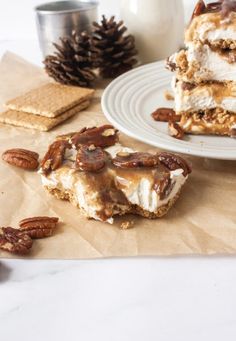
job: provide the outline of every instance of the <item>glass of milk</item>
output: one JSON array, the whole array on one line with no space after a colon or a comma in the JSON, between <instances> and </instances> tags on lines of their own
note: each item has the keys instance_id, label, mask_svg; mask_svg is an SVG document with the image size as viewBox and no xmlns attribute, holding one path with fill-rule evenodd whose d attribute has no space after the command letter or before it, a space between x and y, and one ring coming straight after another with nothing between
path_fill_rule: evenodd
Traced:
<instances>
[{"instance_id":1,"label":"glass of milk","mask_svg":"<svg viewBox=\"0 0 236 341\"><path fill-rule=\"evenodd\" d=\"M148 63L164 59L180 48L183 44L184 30L184 12L182 0L121 0L121 18L127 27L129 32L135 36L136 46L138 50L141 63Z\"/></svg>"}]
</instances>

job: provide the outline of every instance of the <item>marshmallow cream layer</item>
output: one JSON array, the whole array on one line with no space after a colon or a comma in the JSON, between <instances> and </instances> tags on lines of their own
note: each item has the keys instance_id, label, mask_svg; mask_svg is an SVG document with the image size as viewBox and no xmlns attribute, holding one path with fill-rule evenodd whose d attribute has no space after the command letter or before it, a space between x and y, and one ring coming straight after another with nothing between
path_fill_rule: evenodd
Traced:
<instances>
[{"instance_id":1,"label":"marshmallow cream layer","mask_svg":"<svg viewBox=\"0 0 236 341\"><path fill-rule=\"evenodd\" d=\"M221 83L214 83L199 85L189 90L185 89L183 82L174 80L173 83L173 88L175 95L175 110L178 112L192 112L210 109L219 108L235 113L236 111L236 86L234 83L230 83L226 86Z\"/></svg>"},{"instance_id":2,"label":"marshmallow cream layer","mask_svg":"<svg viewBox=\"0 0 236 341\"><path fill-rule=\"evenodd\" d=\"M172 189L169 195L165 199L161 200L159 195L153 188L153 183L154 177L150 176L150 172L141 171L137 173L135 177L132 176L132 168L130 172L119 169L109 169L109 174L106 173L107 181L114 180L116 185L122 192L128 202L121 207L124 211L128 211L130 204L139 206L142 209L154 213L161 207L166 204L177 195L187 178L183 174L183 169L178 169L171 172ZM69 191L73 193L75 200L74 204L79 206L84 212L87 217L102 220L98 213L98 212L104 209L99 199L100 192L93 186L91 186L91 177L89 182L85 173L72 169L70 163L75 160L76 152L75 150L67 150L65 160L63 166L55 171L51 172L48 176L41 174L43 185L52 189L57 189L61 191ZM114 158L118 152L132 152L134 151L119 144L116 145L108 148L105 150ZM106 221L113 224L113 219L111 218Z\"/></svg>"},{"instance_id":3,"label":"marshmallow cream layer","mask_svg":"<svg viewBox=\"0 0 236 341\"><path fill-rule=\"evenodd\" d=\"M218 53L214 51L207 45L203 45L199 43L192 43L188 45L188 50L177 53L170 57L170 61L177 65L178 77L187 82L195 82L197 83L207 81L218 81L223 82L232 81L236 82L236 63L229 63L223 56Z\"/></svg>"},{"instance_id":4,"label":"marshmallow cream layer","mask_svg":"<svg viewBox=\"0 0 236 341\"><path fill-rule=\"evenodd\" d=\"M185 36L185 42L187 46L189 42L195 41L207 42L215 42L221 40L225 40L236 41L236 13L232 12L228 18L222 20L221 13L210 13L198 16L194 18L186 31Z\"/></svg>"}]
</instances>

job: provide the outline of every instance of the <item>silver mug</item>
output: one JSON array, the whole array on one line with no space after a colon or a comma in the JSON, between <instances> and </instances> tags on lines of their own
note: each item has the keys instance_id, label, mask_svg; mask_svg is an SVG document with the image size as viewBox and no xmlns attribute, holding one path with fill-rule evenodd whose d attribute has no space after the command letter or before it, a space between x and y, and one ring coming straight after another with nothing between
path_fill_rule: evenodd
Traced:
<instances>
[{"instance_id":1,"label":"silver mug","mask_svg":"<svg viewBox=\"0 0 236 341\"><path fill-rule=\"evenodd\" d=\"M65 37L70 36L73 30L74 30L78 33L85 30L90 32L92 27L92 22L97 20L98 1L57 1L55 2L51 2L40 5L35 8L36 14L36 18L37 28L39 39L40 47L44 57L47 55L52 54L55 50L53 43L58 43L60 37Z\"/></svg>"}]
</instances>

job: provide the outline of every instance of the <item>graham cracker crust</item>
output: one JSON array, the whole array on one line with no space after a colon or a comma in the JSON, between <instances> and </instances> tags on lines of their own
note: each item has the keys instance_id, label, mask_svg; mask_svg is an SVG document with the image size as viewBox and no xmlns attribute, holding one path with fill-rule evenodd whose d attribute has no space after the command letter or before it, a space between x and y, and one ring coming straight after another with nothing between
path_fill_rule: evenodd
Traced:
<instances>
[{"instance_id":1,"label":"graham cracker crust","mask_svg":"<svg viewBox=\"0 0 236 341\"><path fill-rule=\"evenodd\" d=\"M161 206L156 212L150 212L141 208L141 207L136 205L130 204L130 208L129 206L125 211L121 209L120 209L117 214L118 207L116 205L116 213L113 215L120 216L131 213L134 214L150 219L155 219L163 217L175 203L179 197L181 190L181 188L178 193L165 205ZM53 188L48 186L44 186L44 187L49 193L57 198L57 199L69 201L75 206L80 209L80 208L74 197L73 193L71 192L59 190L58 188Z\"/></svg>"}]
</instances>

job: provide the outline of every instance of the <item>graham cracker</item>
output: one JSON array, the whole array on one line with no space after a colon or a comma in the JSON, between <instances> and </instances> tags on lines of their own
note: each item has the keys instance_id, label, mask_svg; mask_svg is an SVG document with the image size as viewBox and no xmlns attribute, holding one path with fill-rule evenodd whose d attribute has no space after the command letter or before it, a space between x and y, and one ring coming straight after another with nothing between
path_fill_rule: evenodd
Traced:
<instances>
[{"instance_id":1,"label":"graham cracker","mask_svg":"<svg viewBox=\"0 0 236 341\"><path fill-rule=\"evenodd\" d=\"M60 115L66 111L85 101L90 99L94 95L94 90L92 89L63 85L56 83L49 83L39 87L28 92L23 95L10 100L6 103L6 107L9 109L47 117L54 118Z\"/></svg>"},{"instance_id":2,"label":"graham cracker","mask_svg":"<svg viewBox=\"0 0 236 341\"><path fill-rule=\"evenodd\" d=\"M14 110L9 110L4 112L0 114L0 122L16 126L20 126L25 128L34 129L42 131L48 131L50 130L59 124L63 122L72 116L88 107L91 101L86 100L67 111L59 116L55 118L50 118L37 115L23 112Z\"/></svg>"}]
</instances>

